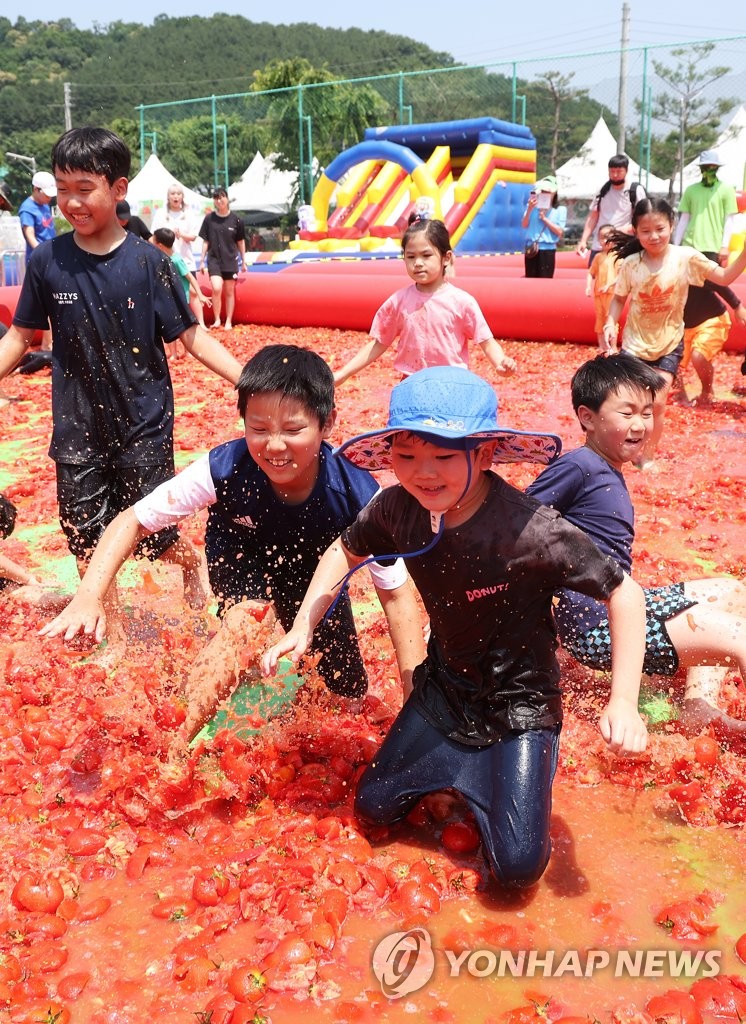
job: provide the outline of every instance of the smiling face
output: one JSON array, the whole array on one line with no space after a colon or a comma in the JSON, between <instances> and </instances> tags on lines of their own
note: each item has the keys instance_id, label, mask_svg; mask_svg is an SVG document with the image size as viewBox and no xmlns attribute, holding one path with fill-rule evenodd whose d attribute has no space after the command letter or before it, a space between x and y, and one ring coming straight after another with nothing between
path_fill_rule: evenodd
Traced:
<instances>
[{"instance_id":1,"label":"smiling face","mask_svg":"<svg viewBox=\"0 0 746 1024\"><path fill-rule=\"evenodd\" d=\"M640 217L637 222L634 229L636 235L646 253L654 257L662 256L670 241L672 230L672 224L670 219L663 213L650 212Z\"/></svg>"},{"instance_id":2,"label":"smiling face","mask_svg":"<svg viewBox=\"0 0 746 1024\"><path fill-rule=\"evenodd\" d=\"M245 421L245 437L249 452L256 463L269 479L273 489L278 496L289 503L299 503L307 499L314 487L318 476L320 447L323 440L329 436L333 427L335 416L334 412L322 427L318 418L296 399L285 396L280 392L251 395L247 403Z\"/></svg>"},{"instance_id":3,"label":"smiling face","mask_svg":"<svg viewBox=\"0 0 746 1024\"><path fill-rule=\"evenodd\" d=\"M597 411L581 405L578 409L578 417L586 435L586 445L617 469L621 469L623 464L639 458L653 424L653 397L652 392L624 384L609 395Z\"/></svg>"},{"instance_id":4,"label":"smiling face","mask_svg":"<svg viewBox=\"0 0 746 1024\"><path fill-rule=\"evenodd\" d=\"M111 185L105 176L82 170L63 171L57 168L55 174L57 185L57 204L62 214L72 226L79 242L87 242L121 238L121 229L116 216L116 204L125 198L128 184L126 178L119 178Z\"/></svg>"},{"instance_id":5,"label":"smiling face","mask_svg":"<svg viewBox=\"0 0 746 1024\"><path fill-rule=\"evenodd\" d=\"M452 261L452 255L450 251L444 255L428 240L425 232L417 232L410 237L403 252L403 256L408 275L420 291L429 292L434 291L442 284L446 267Z\"/></svg>"},{"instance_id":6,"label":"smiling face","mask_svg":"<svg viewBox=\"0 0 746 1024\"><path fill-rule=\"evenodd\" d=\"M455 525L469 519L483 499L487 488L487 479L483 472L491 466L494 445L488 443L468 452L443 448L410 433L394 434L391 445L392 467L402 487L430 512L451 513L446 518L446 525Z\"/></svg>"}]
</instances>

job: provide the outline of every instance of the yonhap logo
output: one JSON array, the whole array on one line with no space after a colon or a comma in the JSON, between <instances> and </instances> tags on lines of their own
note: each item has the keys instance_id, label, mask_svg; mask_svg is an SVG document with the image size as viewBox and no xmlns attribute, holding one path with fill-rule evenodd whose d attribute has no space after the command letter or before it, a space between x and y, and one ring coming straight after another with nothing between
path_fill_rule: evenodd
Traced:
<instances>
[{"instance_id":1,"label":"yonhap logo","mask_svg":"<svg viewBox=\"0 0 746 1024\"><path fill-rule=\"evenodd\" d=\"M431 979L434 971L435 961L430 934L423 928L414 928L404 932L395 932L383 938L378 944L373 952L372 963L373 972L378 980L383 994L389 998L396 999L417 991L425 986Z\"/></svg>"}]
</instances>

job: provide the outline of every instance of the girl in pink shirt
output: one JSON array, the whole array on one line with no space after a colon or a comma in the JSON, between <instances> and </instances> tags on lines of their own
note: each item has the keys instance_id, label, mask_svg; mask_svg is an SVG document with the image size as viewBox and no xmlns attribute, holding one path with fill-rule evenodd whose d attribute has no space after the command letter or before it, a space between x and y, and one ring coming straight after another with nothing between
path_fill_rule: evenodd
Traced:
<instances>
[{"instance_id":1,"label":"girl in pink shirt","mask_svg":"<svg viewBox=\"0 0 746 1024\"><path fill-rule=\"evenodd\" d=\"M383 303L376 314L370 332L371 340L334 375L335 384L340 384L376 359L398 338L398 345L394 366L404 376L435 365L461 366L468 369L468 342L476 342L499 373L513 373L517 367L515 360L508 356L494 338L476 300L468 293L447 281L447 273L454 261L447 227L440 220L418 219L409 226L402 239L402 252L408 275L414 283L398 291Z\"/></svg>"}]
</instances>

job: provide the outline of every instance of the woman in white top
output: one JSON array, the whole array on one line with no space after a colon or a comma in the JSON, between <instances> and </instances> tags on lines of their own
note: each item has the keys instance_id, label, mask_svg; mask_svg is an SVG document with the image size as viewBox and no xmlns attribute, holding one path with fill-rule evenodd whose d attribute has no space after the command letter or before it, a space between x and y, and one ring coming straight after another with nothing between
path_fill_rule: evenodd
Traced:
<instances>
[{"instance_id":1,"label":"woman in white top","mask_svg":"<svg viewBox=\"0 0 746 1024\"><path fill-rule=\"evenodd\" d=\"M192 244L197 236L199 226L185 206L183 187L175 182L169 187L165 206L156 210L153 216L151 226L152 231L165 227L169 228L175 233L174 253L183 258L189 270L194 273L197 267L192 249ZM202 304L194 294L190 294L190 305L201 326L205 327Z\"/></svg>"}]
</instances>

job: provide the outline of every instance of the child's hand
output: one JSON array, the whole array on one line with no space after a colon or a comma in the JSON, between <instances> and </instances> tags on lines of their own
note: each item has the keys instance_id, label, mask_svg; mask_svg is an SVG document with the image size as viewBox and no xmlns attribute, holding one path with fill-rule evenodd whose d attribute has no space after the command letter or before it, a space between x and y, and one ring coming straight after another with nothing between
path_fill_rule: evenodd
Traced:
<instances>
[{"instance_id":1,"label":"child's hand","mask_svg":"<svg viewBox=\"0 0 746 1024\"><path fill-rule=\"evenodd\" d=\"M263 676L268 677L276 674L277 664L281 656L288 656L295 665L309 648L313 632L292 628L289 632L263 654L261 661L261 671Z\"/></svg>"},{"instance_id":2,"label":"child's hand","mask_svg":"<svg viewBox=\"0 0 746 1024\"><path fill-rule=\"evenodd\" d=\"M591 286L592 285L586 285L585 292L585 296L589 297L593 294L593 290Z\"/></svg>"},{"instance_id":3,"label":"child's hand","mask_svg":"<svg viewBox=\"0 0 746 1024\"><path fill-rule=\"evenodd\" d=\"M95 597L83 595L76 595L67 607L54 619L38 631L40 635L49 637L62 636L63 640L68 641L80 633L86 636L93 637L100 643L105 637L107 624L104 606L101 600Z\"/></svg>"},{"instance_id":4,"label":"child's hand","mask_svg":"<svg viewBox=\"0 0 746 1024\"><path fill-rule=\"evenodd\" d=\"M510 375L516 372L518 367L516 360L504 353L503 355L496 363L496 368L498 372L506 375Z\"/></svg>"},{"instance_id":5,"label":"child's hand","mask_svg":"<svg viewBox=\"0 0 746 1024\"><path fill-rule=\"evenodd\" d=\"M637 705L624 698L617 697L610 700L605 711L600 719L599 726L602 736L613 752L624 755L640 753L645 750L647 743L647 728L639 713Z\"/></svg>"},{"instance_id":6,"label":"child's hand","mask_svg":"<svg viewBox=\"0 0 746 1024\"><path fill-rule=\"evenodd\" d=\"M612 321L607 321L604 325L603 329L604 339L609 349L613 349L616 344L618 325Z\"/></svg>"},{"instance_id":7,"label":"child's hand","mask_svg":"<svg viewBox=\"0 0 746 1024\"><path fill-rule=\"evenodd\" d=\"M210 298L199 292L198 298L202 306L207 306L208 308L212 308L212 302Z\"/></svg>"}]
</instances>

